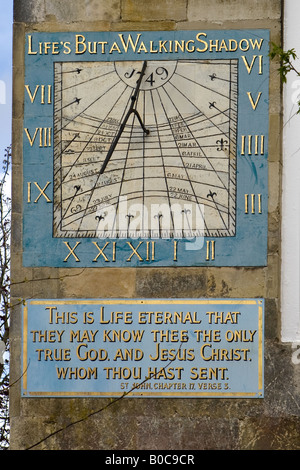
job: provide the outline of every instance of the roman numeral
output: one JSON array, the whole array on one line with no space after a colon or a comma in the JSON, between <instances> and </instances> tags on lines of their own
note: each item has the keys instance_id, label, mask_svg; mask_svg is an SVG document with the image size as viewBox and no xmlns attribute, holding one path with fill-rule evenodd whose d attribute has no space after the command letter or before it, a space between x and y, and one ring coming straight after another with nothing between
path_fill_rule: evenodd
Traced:
<instances>
[{"instance_id":1,"label":"roman numeral","mask_svg":"<svg viewBox=\"0 0 300 470\"><path fill-rule=\"evenodd\" d=\"M256 59L258 58L258 72L260 75L264 72L262 72L263 62L263 56L261 55L258 56L254 55L250 64L248 62L246 57L244 56L242 56L243 61L246 67L248 74L250 74L255 63L256 63Z\"/></svg>"},{"instance_id":2,"label":"roman numeral","mask_svg":"<svg viewBox=\"0 0 300 470\"><path fill-rule=\"evenodd\" d=\"M241 148L241 155L264 155L264 146L265 136L263 135L242 135Z\"/></svg>"},{"instance_id":3,"label":"roman numeral","mask_svg":"<svg viewBox=\"0 0 300 470\"><path fill-rule=\"evenodd\" d=\"M46 200L48 204L52 202L45 192L47 188L51 183L49 180L42 189L39 184L37 182L33 182L35 186L39 191L38 195L37 196L33 202L35 203L37 203L42 195ZM30 203L32 202L31 199L31 195L32 191L31 182L28 182L27 185L27 202Z\"/></svg>"},{"instance_id":4,"label":"roman numeral","mask_svg":"<svg viewBox=\"0 0 300 470\"><path fill-rule=\"evenodd\" d=\"M69 252L65 259L64 260L65 263L71 255L75 258L76 262L79 262L80 260L75 253L75 250L81 242L76 242L76 243L73 248L71 247L70 247L69 243L64 241L63 243L66 245L69 251Z\"/></svg>"},{"instance_id":5,"label":"roman numeral","mask_svg":"<svg viewBox=\"0 0 300 470\"><path fill-rule=\"evenodd\" d=\"M206 261L215 260L215 241L207 241L206 244Z\"/></svg>"},{"instance_id":6,"label":"roman numeral","mask_svg":"<svg viewBox=\"0 0 300 470\"><path fill-rule=\"evenodd\" d=\"M256 194L245 194L245 214L254 214L259 213L257 214L262 214L262 195L260 194L254 195Z\"/></svg>"},{"instance_id":7,"label":"roman numeral","mask_svg":"<svg viewBox=\"0 0 300 470\"><path fill-rule=\"evenodd\" d=\"M39 97L40 103L43 104L51 104L52 102L52 85L36 85L34 90L32 92L29 85L25 85L25 88L28 94L31 103L34 103L37 98L38 97Z\"/></svg>"},{"instance_id":8,"label":"roman numeral","mask_svg":"<svg viewBox=\"0 0 300 470\"><path fill-rule=\"evenodd\" d=\"M248 97L251 104L253 110L256 110L258 104L262 94L262 92L259 92L258 94L255 103L254 101L252 97L252 96L251 92L247 92Z\"/></svg>"},{"instance_id":9,"label":"roman numeral","mask_svg":"<svg viewBox=\"0 0 300 470\"><path fill-rule=\"evenodd\" d=\"M51 141L52 139L52 127L37 127L34 132L32 136L28 128L24 128L25 133L27 137L31 147L33 146L38 136L39 147L51 147L52 143Z\"/></svg>"}]
</instances>

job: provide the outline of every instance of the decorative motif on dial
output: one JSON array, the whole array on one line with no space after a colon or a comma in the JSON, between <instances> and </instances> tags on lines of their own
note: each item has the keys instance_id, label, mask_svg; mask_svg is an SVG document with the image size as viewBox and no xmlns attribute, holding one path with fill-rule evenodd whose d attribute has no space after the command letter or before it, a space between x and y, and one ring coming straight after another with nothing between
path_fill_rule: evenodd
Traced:
<instances>
[{"instance_id":1,"label":"decorative motif on dial","mask_svg":"<svg viewBox=\"0 0 300 470\"><path fill-rule=\"evenodd\" d=\"M61 62L54 65L55 96L54 111L54 237L160 237L209 236L235 236L236 153L238 61L234 60L199 60L149 61L140 87L136 108L145 126L150 132L146 135L134 114L129 119L103 174L100 170L123 119L130 106L132 94L137 82L143 63L139 61L101 62Z\"/></svg>"}]
</instances>

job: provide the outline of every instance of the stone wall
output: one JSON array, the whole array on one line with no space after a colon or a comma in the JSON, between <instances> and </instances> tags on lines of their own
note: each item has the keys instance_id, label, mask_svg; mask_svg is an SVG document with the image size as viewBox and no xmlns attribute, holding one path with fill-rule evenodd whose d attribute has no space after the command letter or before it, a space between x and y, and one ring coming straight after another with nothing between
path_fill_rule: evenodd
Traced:
<instances>
[{"instance_id":1,"label":"stone wall","mask_svg":"<svg viewBox=\"0 0 300 470\"><path fill-rule=\"evenodd\" d=\"M281 0L254 0L250 2L239 0L163 0L156 2L141 0L71 0L64 2L57 0L14 0L14 93L13 116L13 201L12 256L13 304L11 330L11 449L35 448L45 450L82 449L86 450L101 449L299 449L299 368L291 362L292 349L280 342L280 212L281 190L281 89L275 63L271 63L270 82L269 211L268 262L267 267L247 268L152 268L147 270L116 268L73 269L51 268L23 268L22 260L22 158L24 79L24 36L26 32L87 31L190 30L260 28L270 30L272 42L280 43L282 31ZM233 399L146 399L128 398L111 404L109 399L89 398L47 398L25 399L20 396L21 314L22 299L35 298L73 298L98 297L136 298L191 297L262 297L266 299L265 314L265 398L261 400Z\"/></svg>"}]
</instances>

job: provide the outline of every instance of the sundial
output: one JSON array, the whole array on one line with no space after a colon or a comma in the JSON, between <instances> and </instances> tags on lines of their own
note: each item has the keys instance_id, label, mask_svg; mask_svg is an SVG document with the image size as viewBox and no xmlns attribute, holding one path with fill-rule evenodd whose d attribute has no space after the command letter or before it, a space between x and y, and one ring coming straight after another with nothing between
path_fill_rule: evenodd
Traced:
<instances>
[{"instance_id":1,"label":"sundial","mask_svg":"<svg viewBox=\"0 0 300 470\"><path fill-rule=\"evenodd\" d=\"M267 220L268 51L268 31L243 31L108 33L38 33L30 35L27 40L24 134L24 201L24 258L27 265L84 266L198 266L262 265L266 263Z\"/></svg>"},{"instance_id":2,"label":"sundial","mask_svg":"<svg viewBox=\"0 0 300 470\"><path fill-rule=\"evenodd\" d=\"M54 170L56 191L54 204L55 232L58 236L83 237L87 236L112 237L123 237L128 235L132 237L157 238L160 230L163 237L202 236L229 236L235 234L237 91L238 72L236 60L196 61L179 60L175 61L151 61L147 66L141 83L135 108L149 133L145 132L136 114L130 116L105 169L101 172L102 166L127 112L131 105L131 99L144 62L137 61L85 63L58 63L55 67L55 119L60 123L54 136L55 150ZM121 212L126 203L127 213Z\"/></svg>"}]
</instances>

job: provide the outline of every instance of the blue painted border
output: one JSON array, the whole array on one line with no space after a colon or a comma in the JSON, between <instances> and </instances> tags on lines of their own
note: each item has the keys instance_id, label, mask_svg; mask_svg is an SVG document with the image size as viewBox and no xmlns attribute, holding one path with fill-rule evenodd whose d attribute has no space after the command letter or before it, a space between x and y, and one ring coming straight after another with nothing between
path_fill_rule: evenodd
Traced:
<instances>
[{"instance_id":1,"label":"blue painted border","mask_svg":"<svg viewBox=\"0 0 300 470\"><path fill-rule=\"evenodd\" d=\"M239 81L237 159L236 233L235 237L211 238L190 241L178 240L176 260L174 257L174 240L157 240L155 248L155 260L146 261L146 240L140 247L143 262L134 256L127 262L132 252L128 242L137 247L139 240L117 240L116 260L107 262L101 255L95 263L93 260L98 252L92 241L97 241L101 248L104 244L103 240L78 238L62 239L52 237L52 203L47 203L45 198L41 197L38 203L27 203L28 182L38 181L42 189L47 181L51 181L46 193L53 200L53 147L42 149L35 145L31 147L24 132L23 148L23 266L81 267L102 267L215 266L263 266L267 264L268 209L268 153L267 148L268 136L269 30L210 30L208 31L164 31L122 32L94 32L76 33L72 32L32 33L26 35L25 54L25 84L29 84L33 90L36 84L53 84L53 62L58 61L132 60L201 59L239 59ZM147 46L153 40L152 49L156 50L160 40L168 41L175 40L196 41L189 44L189 48L196 47L193 52L167 52L163 50L158 53L133 52L121 53L115 50L109 52L109 46L103 53L93 54L75 54L75 46L76 34L84 35L87 41L107 42L108 46L120 40L119 34L123 34L126 39L130 33L135 39L139 33ZM24 91L24 128L49 127L53 126L53 106L30 103L28 93ZM204 43L194 40L199 32L207 34L199 36L202 41L219 40L219 47L224 41L234 40L238 43L245 38L250 38L254 41L264 38L260 50L215 51L197 51L205 48ZM251 158L241 155L241 136L250 134L265 134L265 153L263 157ZM244 214L244 193L262 194L262 214L256 216ZM251 63L253 55L263 55L263 75L248 73L241 59L242 54ZM206 241L216 240L215 260L206 260ZM252 111L247 94L250 90L254 99L261 90L262 97L255 111ZM69 252L63 241L68 242L71 247L80 242L76 249L79 262L72 256L64 261ZM44 46L46 41L53 49L54 53L39 53L40 42ZM112 240L105 253L112 255ZM246 48L246 42L241 42L242 48ZM29 40L31 49L29 54Z\"/></svg>"},{"instance_id":2,"label":"blue painted border","mask_svg":"<svg viewBox=\"0 0 300 470\"><path fill-rule=\"evenodd\" d=\"M129 392L128 397L217 398L264 398L264 299L226 299L33 299L26 301L23 311L22 397L119 397ZM111 341L114 337L112 331L121 331L125 335L123 341ZM149 371L157 372L162 369L167 370L158 377L145 380ZM120 357L127 350L135 350L136 357ZM175 322L174 312L183 312L182 321ZM57 369L66 371L66 378L58 378ZM214 331L209 338L196 330ZM69 351L64 360L59 357L61 349ZM182 355L171 360L171 355L179 349ZM231 361L222 351L234 351ZM160 337L160 330L165 335L174 331L172 338ZM158 312L157 317L151 316L139 312ZM237 338L233 339L233 331L244 332ZM95 372L84 378L85 371L89 369ZM218 371L209 378L209 368ZM127 340L134 330L137 336L133 339ZM118 368L124 369L123 376L118 376ZM170 312L168 319L164 319L164 312ZM161 350L157 359L157 343ZM45 356L44 349L52 352ZM152 330L157 331L156 341ZM115 312L124 312L117 317ZM73 372L69 378L70 367ZM192 314L186 317L188 311Z\"/></svg>"}]
</instances>

